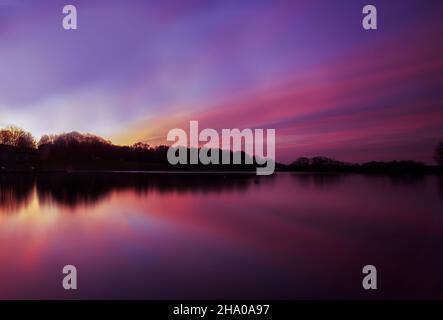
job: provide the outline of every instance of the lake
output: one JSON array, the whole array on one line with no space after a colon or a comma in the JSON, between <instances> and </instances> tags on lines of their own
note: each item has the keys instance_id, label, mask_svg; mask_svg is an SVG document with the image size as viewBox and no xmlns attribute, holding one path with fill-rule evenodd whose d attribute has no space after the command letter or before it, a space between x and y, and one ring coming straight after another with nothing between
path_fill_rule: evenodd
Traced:
<instances>
[{"instance_id":1,"label":"lake","mask_svg":"<svg viewBox=\"0 0 443 320\"><path fill-rule=\"evenodd\" d=\"M247 174L123 173L30 174L0 174L0 298L29 298L36 299L59 298L224 299L319 299L443 298L443 178L438 176L401 177L358 175L280 173L270 177L259 177ZM62 267L70 263L78 269L78 290L65 291L62 286ZM367 291L362 288L362 267L369 264L377 267L378 291Z\"/></svg>"}]
</instances>

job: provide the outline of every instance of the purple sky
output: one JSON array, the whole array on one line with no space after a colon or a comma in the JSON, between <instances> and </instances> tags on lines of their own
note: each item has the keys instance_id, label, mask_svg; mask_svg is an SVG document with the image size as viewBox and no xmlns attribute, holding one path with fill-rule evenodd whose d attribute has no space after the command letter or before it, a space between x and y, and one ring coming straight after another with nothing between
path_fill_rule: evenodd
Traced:
<instances>
[{"instance_id":1,"label":"purple sky","mask_svg":"<svg viewBox=\"0 0 443 320\"><path fill-rule=\"evenodd\" d=\"M144 141L155 144L164 142L168 129L186 127L189 120L200 120L201 127L228 128L277 128L277 161L289 162L299 156L325 155L348 161L411 159L432 163L432 150L443 135L443 1L370 1L379 9L379 30L370 33L361 28L362 10L367 1L352 0L284 1L255 0L235 1L141 1L10 1L0 0L0 126L14 124L29 130L38 138L44 133L75 131L95 133L122 144ZM77 6L79 29L67 31L62 28L62 8L66 3Z\"/></svg>"}]
</instances>

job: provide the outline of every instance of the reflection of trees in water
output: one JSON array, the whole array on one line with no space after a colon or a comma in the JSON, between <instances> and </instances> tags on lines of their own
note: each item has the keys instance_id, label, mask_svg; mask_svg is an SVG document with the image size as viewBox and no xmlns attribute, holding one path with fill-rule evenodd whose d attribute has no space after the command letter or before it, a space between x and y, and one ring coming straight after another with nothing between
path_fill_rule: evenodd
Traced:
<instances>
[{"instance_id":1,"label":"reflection of trees in water","mask_svg":"<svg viewBox=\"0 0 443 320\"><path fill-rule=\"evenodd\" d=\"M312 186L319 189L324 188L328 188L338 184L343 181L344 174L326 173L309 173L307 174L303 173L300 174L292 174L294 181L302 187L310 187Z\"/></svg>"},{"instance_id":2,"label":"reflection of trees in water","mask_svg":"<svg viewBox=\"0 0 443 320\"><path fill-rule=\"evenodd\" d=\"M389 180L391 184L397 187L398 186L419 187L422 187L425 182L426 176L421 174L411 174L409 175L389 175Z\"/></svg>"},{"instance_id":3,"label":"reflection of trees in water","mask_svg":"<svg viewBox=\"0 0 443 320\"><path fill-rule=\"evenodd\" d=\"M171 174L151 173L147 174L139 173L75 173L69 174L43 174L25 178L18 175L1 176L0 183L0 207L6 207L12 211L28 202L35 184L37 193L40 202L45 203L55 202L57 204L72 207L93 204L105 198L113 191L131 190L139 194L146 195L153 191L164 193L176 192L181 193L215 193L235 191L242 192L255 183L261 184L262 179L269 180L270 177L262 177L258 179L254 174L230 174L206 173L202 174L188 173L175 173Z\"/></svg>"},{"instance_id":4,"label":"reflection of trees in water","mask_svg":"<svg viewBox=\"0 0 443 320\"><path fill-rule=\"evenodd\" d=\"M291 175L296 183L303 187L310 187L312 186L319 189L324 188L328 188L336 185L342 182L349 175L340 173L311 173L307 174L301 173ZM389 175L383 174L368 174L363 176L369 179L376 178L380 179L380 181L389 181L390 184L395 187L400 187L404 186L411 187L422 187L425 182L426 176L421 174L399 174L395 175L393 174Z\"/></svg>"},{"instance_id":5,"label":"reflection of trees in water","mask_svg":"<svg viewBox=\"0 0 443 320\"><path fill-rule=\"evenodd\" d=\"M7 174L5 175L0 175L0 211L6 213L10 213L18 210L29 203L34 184L34 178L28 175L24 174Z\"/></svg>"}]
</instances>

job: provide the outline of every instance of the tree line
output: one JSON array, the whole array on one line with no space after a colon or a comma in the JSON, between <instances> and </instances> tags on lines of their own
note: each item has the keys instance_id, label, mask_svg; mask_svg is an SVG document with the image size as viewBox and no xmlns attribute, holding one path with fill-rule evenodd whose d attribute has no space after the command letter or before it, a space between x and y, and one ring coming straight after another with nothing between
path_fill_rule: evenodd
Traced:
<instances>
[{"instance_id":1,"label":"tree line","mask_svg":"<svg viewBox=\"0 0 443 320\"><path fill-rule=\"evenodd\" d=\"M118 146L103 138L92 134L83 134L76 132L48 135L43 135L38 142L29 132L15 126L11 126L0 130L0 167L6 164L23 163L33 166L48 167L57 164L75 164L81 168L102 169L116 168L128 170L135 169L151 169L145 166L158 164L164 166L159 168L170 168L167 162L167 152L169 147L164 145L154 146L141 142L136 143L130 146ZM277 170L304 171L366 171L370 172L385 171L419 171L426 167L422 164L412 161L370 162L362 164L351 164L324 157L307 158L303 157L298 159L289 165L277 164ZM436 146L433 157L438 165L443 166L443 141ZM189 165L185 167L174 166L179 169L197 168ZM236 168L250 168L254 166L243 165ZM242 151L242 162L247 155ZM199 165L199 169L209 167ZM221 164L218 169L225 169ZM232 165L225 168L231 169Z\"/></svg>"},{"instance_id":2,"label":"tree line","mask_svg":"<svg viewBox=\"0 0 443 320\"><path fill-rule=\"evenodd\" d=\"M84 134L76 132L48 135L43 135L38 143L30 133L16 127L8 127L0 131L0 167L11 168L21 166L26 166L41 169L64 169L69 168L73 169L134 170L179 169L210 169L212 166L194 165L179 165L173 166L168 163L167 154L169 147L164 145L154 146L141 142L128 146L121 146L115 145L110 141L92 134ZM237 165L235 169L255 168L255 162L251 165ZM242 164L247 156L244 152L241 152ZM220 164L219 169L228 169Z\"/></svg>"}]
</instances>

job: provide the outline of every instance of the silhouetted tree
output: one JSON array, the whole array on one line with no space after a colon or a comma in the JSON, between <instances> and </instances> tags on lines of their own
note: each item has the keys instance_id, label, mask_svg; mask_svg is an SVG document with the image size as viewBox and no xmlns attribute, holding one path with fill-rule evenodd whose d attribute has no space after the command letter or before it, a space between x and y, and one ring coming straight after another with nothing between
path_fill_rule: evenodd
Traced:
<instances>
[{"instance_id":1,"label":"silhouetted tree","mask_svg":"<svg viewBox=\"0 0 443 320\"><path fill-rule=\"evenodd\" d=\"M186 153L187 165L178 165L174 166L169 163L167 157L169 146L151 146L143 142L139 142L131 146L122 146L116 145L96 135L73 132L54 135L45 135L41 137L37 150L35 141L31 134L17 127L10 127L0 130L0 171L18 170L136 170L254 170L259 165L256 157L251 157L243 151L234 153L228 150L210 149L204 151L217 159L219 164L213 166L200 163L191 163L191 149L185 147L179 148ZM370 162L361 164L348 163L325 157L315 157L311 158L301 157L289 165L276 163L276 169L284 171L351 172L406 174L441 173L441 167L429 166L413 161ZM436 162L443 166L443 140L437 148L434 155ZM242 163L234 166L222 164L222 158L228 158L232 160L239 155Z\"/></svg>"},{"instance_id":2,"label":"silhouetted tree","mask_svg":"<svg viewBox=\"0 0 443 320\"><path fill-rule=\"evenodd\" d=\"M66 133L54 135L43 135L40 140L38 144L39 146L49 144L57 145L59 146L64 145L64 146L80 144L98 144L109 145L112 143L98 136L90 134L83 134L76 132L69 132L71 133Z\"/></svg>"},{"instance_id":3,"label":"silhouetted tree","mask_svg":"<svg viewBox=\"0 0 443 320\"><path fill-rule=\"evenodd\" d=\"M333 159L325 157L318 156L311 158L301 157L289 165L289 167L295 170L304 171L329 171L337 169L350 169L353 165Z\"/></svg>"},{"instance_id":4,"label":"silhouetted tree","mask_svg":"<svg viewBox=\"0 0 443 320\"><path fill-rule=\"evenodd\" d=\"M45 144L50 144L52 141L50 136L45 134L46 135L43 135L40 139L38 143L38 146L47 145Z\"/></svg>"},{"instance_id":5,"label":"silhouetted tree","mask_svg":"<svg viewBox=\"0 0 443 320\"><path fill-rule=\"evenodd\" d=\"M20 128L13 126L11 126L4 129L0 130L0 144L8 145L20 148L36 148L36 143L34 137L29 133Z\"/></svg>"},{"instance_id":6,"label":"silhouetted tree","mask_svg":"<svg viewBox=\"0 0 443 320\"><path fill-rule=\"evenodd\" d=\"M301 157L297 159L291 164L292 166L303 167L309 166L311 164L311 160L309 158L305 157Z\"/></svg>"},{"instance_id":7,"label":"silhouetted tree","mask_svg":"<svg viewBox=\"0 0 443 320\"><path fill-rule=\"evenodd\" d=\"M11 131L10 131L6 129L2 129L4 130L0 130L0 144L9 145L13 144L12 143L12 135Z\"/></svg>"},{"instance_id":8,"label":"silhouetted tree","mask_svg":"<svg viewBox=\"0 0 443 320\"><path fill-rule=\"evenodd\" d=\"M441 141L435 150L434 155L434 160L441 166L443 166L443 141Z\"/></svg>"},{"instance_id":9,"label":"silhouetted tree","mask_svg":"<svg viewBox=\"0 0 443 320\"><path fill-rule=\"evenodd\" d=\"M150 145L142 142L138 142L132 145L133 150L134 149L139 150L149 150L151 148Z\"/></svg>"}]
</instances>

